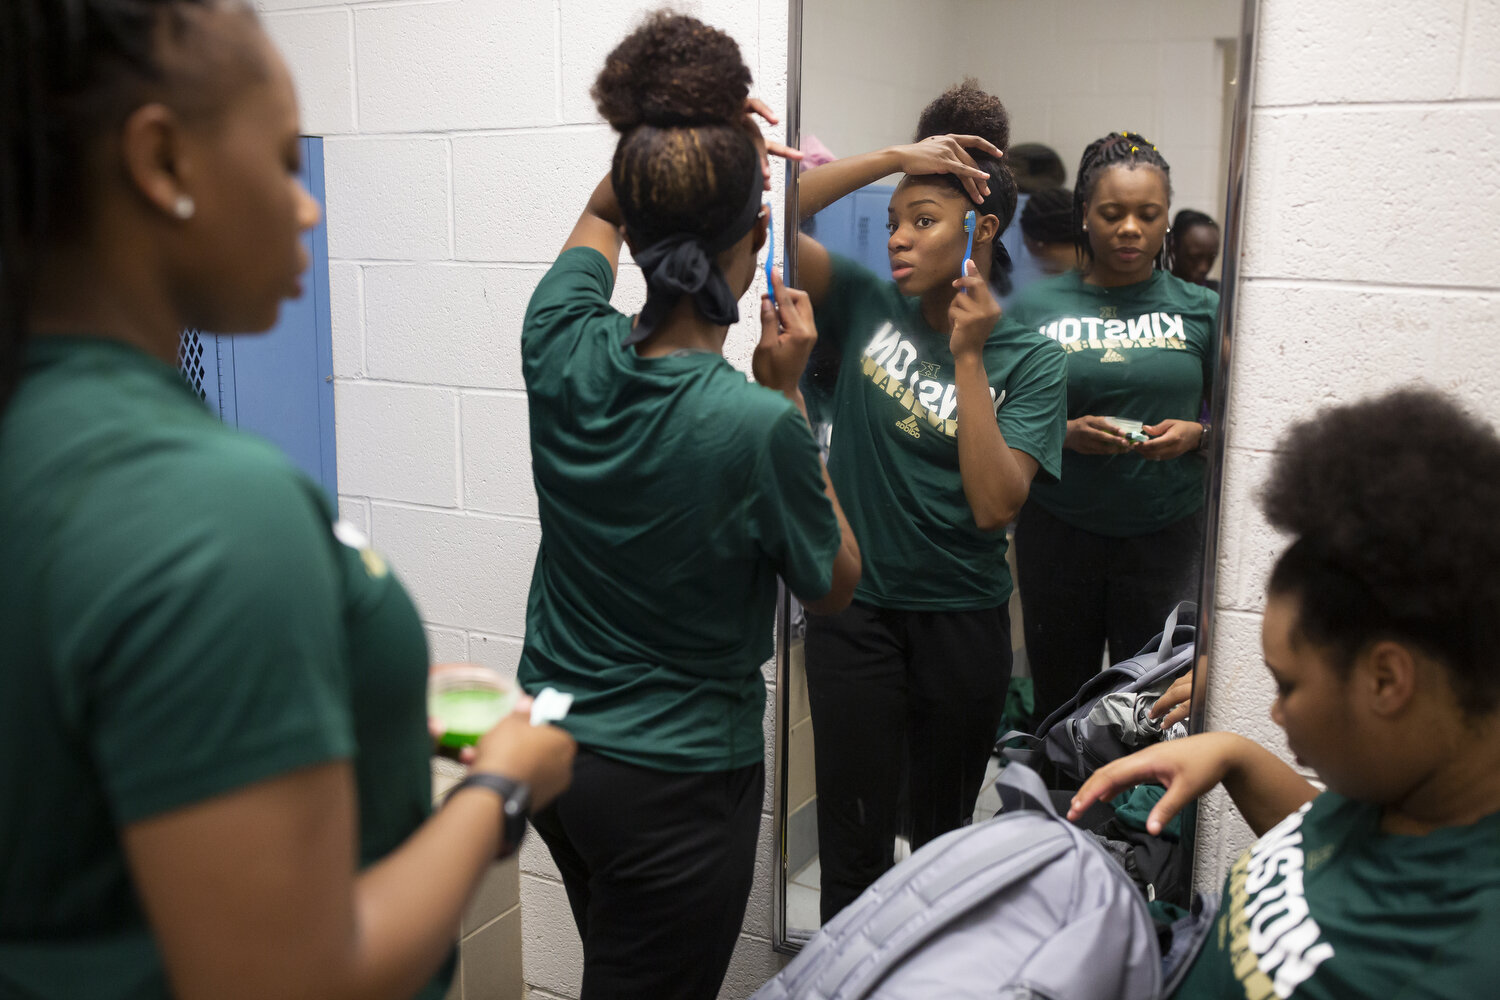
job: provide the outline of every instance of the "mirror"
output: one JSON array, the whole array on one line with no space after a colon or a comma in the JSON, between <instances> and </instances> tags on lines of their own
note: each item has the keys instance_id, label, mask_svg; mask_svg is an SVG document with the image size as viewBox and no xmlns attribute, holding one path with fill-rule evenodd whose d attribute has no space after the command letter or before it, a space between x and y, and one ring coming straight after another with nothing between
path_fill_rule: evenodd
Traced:
<instances>
[{"instance_id":1,"label":"mirror","mask_svg":"<svg viewBox=\"0 0 1500 1000\"><path fill-rule=\"evenodd\" d=\"M1198 388L1174 419L1217 425L1224 412L1254 36L1255 0L1059 0L937 0L920 8L866 0L790 0L788 138L816 160L840 160L912 142L923 108L966 76L1003 102L1009 117L1010 164L1022 190L1013 220L1000 238L1013 260L1013 289L1001 302L1018 328L1051 293L1025 290L1040 280L1095 284L1092 279L1053 277L1077 261L1070 246L1060 258L1046 224L1072 226L1071 197L1042 193L1059 181L1071 190L1085 146L1113 131L1145 136L1170 166L1169 219L1185 208L1206 214L1219 228L1179 224L1179 266L1165 306L1095 305L1033 328L1065 349L1069 419L1093 414L1130 394L1079 379L1079 357L1134 372L1136 395L1188 375ZM919 660L956 663L993 638L1010 649L982 650L994 705L1004 704L1006 724L1018 723L1034 665L1057 661L1057 647L1084 634L1083 588L1128 587L1119 564L1163 580L1151 610L1082 643L1084 673L1135 654L1179 599L1212 608L1217 512L1223 437L1207 434L1205 446L1155 464L1183 469L1192 496L1139 522L1083 532L1091 516L1071 510L1043 469L1019 518L1024 534L1018 566L1013 523L993 547L996 580L1009 573L1016 587L980 626L910 619L911 610L944 605L943 585L881 550L887 541L851 518L881 607L866 601L856 622L831 626L784 597L778 621L773 929L778 950L795 950L830 916L828 899L858 894L827 869L877 871L964 816L983 820L999 807L990 786L998 761L967 735L961 751L930 751L954 732L973 730L971 698L929 699L920 737L887 730L872 687L901 685L908 703L922 697ZM895 509L919 494L891 485L890 452L871 452L855 438L868 421L846 409L843 380L878 380L918 418L907 433L946 434L955 453L953 374L904 340L856 315L896 280L890 259L915 245L908 229L943 221L921 218L901 172L840 187L830 199L803 165L802 184L788 182L784 251L791 283L815 293L821 340L803 381L811 417L845 509L859 505L859 521L940 518L941 513ZM1003 408L1026 392L1025 366L1016 361L1011 382L997 376L986 344L985 372L1005 443L1027 455L1043 447L1021 439L1021 418ZM1144 464L1143 452L1099 459L1090 491L1118 497L1112 479ZM1204 658L1198 658L1189 726L1202 720ZM1044 681L1032 723L1054 706L1058 681ZM1161 414L1105 411L1114 418L1140 420L1163 435ZM896 682L870 680L889 665L891 647L906 673ZM1161 174L1138 168L1090 173L1095 195L1104 174ZM1197 648L1209 649L1211 620L1201 617ZM952 790L971 786L986 755L989 764L972 797ZM1103 533L1106 545L1076 547L1079 535ZM1178 847L1184 873L1191 869L1191 835ZM1168 355L1173 370L1129 362ZM906 321L916 327L931 314L911 305ZM1169 542L1175 558L1153 566L1154 553ZM1201 258L1217 241L1223 252L1211 267ZM880 827L872 838L848 836L859 825ZM1089 266L1119 269L1129 255ZM940 798L946 819L926 818Z\"/></svg>"}]
</instances>

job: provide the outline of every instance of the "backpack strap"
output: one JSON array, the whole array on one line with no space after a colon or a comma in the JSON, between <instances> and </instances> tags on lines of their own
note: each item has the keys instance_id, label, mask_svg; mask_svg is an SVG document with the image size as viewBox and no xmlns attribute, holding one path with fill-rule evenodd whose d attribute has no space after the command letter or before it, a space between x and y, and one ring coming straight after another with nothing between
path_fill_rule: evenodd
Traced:
<instances>
[{"instance_id":1,"label":"backpack strap","mask_svg":"<svg viewBox=\"0 0 1500 1000\"><path fill-rule=\"evenodd\" d=\"M1172 657L1179 618L1184 611L1191 621L1196 622L1197 607L1195 602L1187 601L1181 601L1174 607L1165 623L1160 645L1157 651L1157 664L1163 664Z\"/></svg>"},{"instance_id":2,"label":"backpack strap","mask_svg":"<svg viewBox=\"0 0 1500 1000\"><path fill-rule=\"evenodd\" d=\"M1043 737L1010 729L996 740L996 749L999 755L1012 764L1031 768L1042 761L1043 745ZM1019 742L1022 746L1009 746L1013 742Z\"/></svg>"},{"instance_id":3,"label":"backpack strap","mask_svg":"<svg viewBox=\"0 0 1500 1000\"><path fill-rule=\"evenodd\" d=\"M1002 769L994 784L1005 813L1024 810L1042 811L1055 818L1061 818L1041 777L1033 770L1023 764L1015 763Z\"/></svg>"}]
</instances>

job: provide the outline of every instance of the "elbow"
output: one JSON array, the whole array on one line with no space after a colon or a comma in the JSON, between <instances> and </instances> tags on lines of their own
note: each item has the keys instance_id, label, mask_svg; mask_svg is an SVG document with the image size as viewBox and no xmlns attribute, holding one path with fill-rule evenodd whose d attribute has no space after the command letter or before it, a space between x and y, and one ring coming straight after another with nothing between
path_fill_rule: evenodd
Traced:
<instances>
[{"instance_id":1,"label":"elbow","mask_svg":"<svg viewBox=\"0 0 1500 1000\"><path fill-rule=\"evenodd\" d=\"M829 591L818 599L801 601L805 608L812 613L822 615L833 615L845 610L851 602L857 584L862 574L862 563L857 550L852 553L846 553L834 567L832 584Z\"/></svg>"},{"instance_id":2,"label":"elbow","mask_svg":"<svg viewBox=\"0 0 1500 1000\"><path fill-rule=\"evenodd\" d=\"M1020 505L1001 505L975 510L973 519L976 526L982 532L993 532L1003 530L1015 521L1019 513Z\"/></svg>"}]
</instances>

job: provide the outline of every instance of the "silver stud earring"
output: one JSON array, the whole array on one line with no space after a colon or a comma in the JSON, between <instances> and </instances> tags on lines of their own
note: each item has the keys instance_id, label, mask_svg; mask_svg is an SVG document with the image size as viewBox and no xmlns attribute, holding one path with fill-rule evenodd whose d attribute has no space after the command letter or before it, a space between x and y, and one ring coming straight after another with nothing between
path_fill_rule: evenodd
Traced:
<instances>
[{"instance_id":1,"label":"silver stud earring","mask_svg":"<svg viewBox=\"0 0 1500 1000\"><path fill-rule=\"evenodd\" d=\"M190 220L195 214L196 206L192 196L185 194L179 194L175 200L173 206L173 213L178 220L185 221Z\"/></svg>"}]
</instances>

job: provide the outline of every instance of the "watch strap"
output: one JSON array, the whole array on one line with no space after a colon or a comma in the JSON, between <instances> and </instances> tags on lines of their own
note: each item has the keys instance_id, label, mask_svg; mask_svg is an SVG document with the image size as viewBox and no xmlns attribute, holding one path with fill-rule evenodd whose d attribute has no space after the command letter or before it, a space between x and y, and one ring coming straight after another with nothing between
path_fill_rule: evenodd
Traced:
<instances>
[{"instance_id":1,"label":"watch strap","mask_svg":"<svg viewBox=\"0 0 1500 1000\"><path fill-rule=\"evenodd\" d=\"M450 790L445 798L445 802L464 789L474 787L487 789L499 795L503 801L502 815L503 821L502 842L496 859L506 858L516 851L524 838L527 829L530 804L530 788L525 783L494 773L475 772L468 775Z\"/></svg>"}]
</instances>

